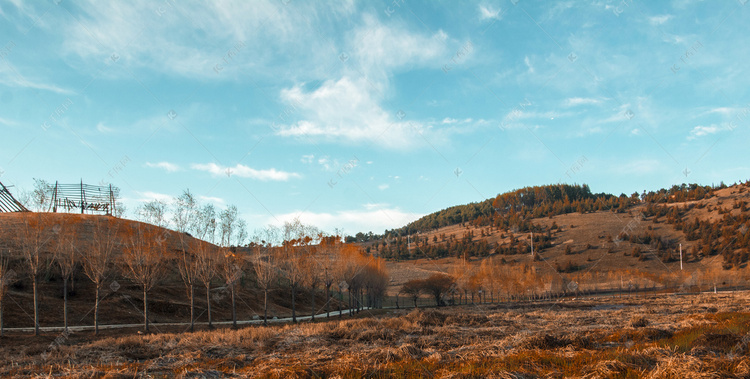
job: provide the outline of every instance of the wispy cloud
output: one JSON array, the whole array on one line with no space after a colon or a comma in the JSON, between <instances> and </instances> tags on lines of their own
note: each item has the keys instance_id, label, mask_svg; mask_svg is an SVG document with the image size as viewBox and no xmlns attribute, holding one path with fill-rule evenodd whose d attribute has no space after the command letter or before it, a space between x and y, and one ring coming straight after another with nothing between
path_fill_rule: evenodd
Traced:
<instances>
[{"instance_id":1,"label":"wispy cloud","mask_svg":"<svg viewBox=\"0 0 750 379\"><path fill-rule=\"evenodd\" d=\"M235 175L244 178L249 178L264 181L287 181L291 179L299 178L302 176L296 173L281 171L274 168L259 170L240 164L238 164L233 167L223 166L213 163L206 164L192 164L191 169L208 172L215 176L230 176Z\"/></svg>"},{"instance_id":2,"label":"wispy cloud","mask_svg":"<svg viewBox=\"0 0 750 379\"><path fill-rule=\"evenodd\" d=\"M604 101L602 99L594 98L573 97L565 100L564 105L567 107L571 107L583 105L595 105L600 104Z\"/></svg>"},{"instance_id":3,"label":"wispy cloud","mask_svg":"<svg viewBox=\"0 0 750 379\"><path fill-rule=\"evenodd\" d=\"M0 65L0 83L9 87L24 88L47 91L64 95L71 95L76 93L71 90L63 88L52 83L37 79L30 79L19 74L17 68L13 71L5 68L4 65Z\"/></svg>"},{"instance_id":4,"label":"wispy cloud","mask_svg":"<svg viewBox=\"0 0 750 379\"><path fill-rule=\"evenodd\" d=\"M655 25L660 25L665 23L669 21L672 17L672 15L661 15L657 16L653 16L648 18L650 24Z\"/></svg>"},{"instance_id":5,"label":"wispy cloud","mask_svg":"<svg viewBox=\"0 0 750 379\"><path fill-rule=\"evenodd\" d=\"M343 210L334 212L291 212L267 219L267 224L280 225L286 221L290 221L297 218L303 223L314 225L331 234L335 228L347 228L343 231L352 234L358 231L371 231L379 233L384 230L402 226L421 217L423 215L403 211L397 207L388 208L383 206L374 207L369 204L360 209Z\"/></svg>"},{"instance_id":6,"label":"wispy cloud","mask_svg":"<svg viewBox=\"0 0 750 379\"><path fill-rule=\"evenodd\" d=\"M204 196L200 195L199 198L204 201L214 203L220 205L221 205L225 204L225 200L221 198L217 197Z\"/></svg>"},{"instance_id":7,"label":"wispy cloud","mask_svg":"<svg viewBox=\"0 0 750 379\"><path fill-rule=\"evenodd\" d=\"M0 118L0 124L3 124L9 126L17 126L18 124L17 122L3 118Z\"/></svg>"},{"instance_id":8,"label":"wispy cloud","mask_svg":"<svg viewBox=\"0 0 750 379\"><path fill-rule=\"evenodd\" d=\"M501 17L501 8L495 8L489 5L479 5L478 9L479 13L479 17L481 21L488 20L499 20Z\"/></svg>"},{"instance_id":9,"label":"wispy cloud","mask_svg":"<svg viewBox=\"0 0 750 379\"><path fill-rule=\"evenodd\" d=\"M142 203L151 201L155 200L167 203L171 202L173 200L173 196L166 194L148 191L138 193L141 197L137 201Z\"/></svg>"},{"instance_id":10,"label":"wispy cloud","mask_svg":"<svg viewBox=\"0 0 750 379\"><path fill-rule=\"evenodd\" d=\"M712 124L708 126L697 125L690 132L687 138L689 140L693 140L705 136L715 134L723 130L726 130L727 128L716 124Z\"/></svg>"},{"instance_id":11,"label":"wispy cloud","mask_svg":"<svg viewBox=\"0 0 750 379\"><path fill-rule=\"evenodd\" d=\"M176 164L164 161L162 162L155 163L147 162L145 163L146 167L154 168L158 168L166 170L168 172L176 172L181 170L180 166Z\"/></svg>"}]
</instances>

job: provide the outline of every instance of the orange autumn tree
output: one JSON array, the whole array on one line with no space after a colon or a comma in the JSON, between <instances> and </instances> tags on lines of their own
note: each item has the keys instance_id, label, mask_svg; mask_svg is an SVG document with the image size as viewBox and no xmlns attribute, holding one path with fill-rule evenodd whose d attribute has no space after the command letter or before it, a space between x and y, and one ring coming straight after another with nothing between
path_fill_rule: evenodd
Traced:
<instances>
[{"instance_id":1,"label":"orange autumn tree","mask_svg":"<svg viewBox=\"0 0 750 379\"><path fill-rule=\"evenodd\" d=\"M167 242L156 230L149 226L139 223L126 231L125 244L125 248L122 257L122 265L125 269L124 275L129 278L141 286L143 294L143 306L144 328L145 333L149 331L148 308L148 297L150 290L154 288L164 274L166 267Z\"/></svg>"},{"instance_id":2,"label":"orange autumn tree","mask_svg":"<svg viewBox=\"0 0 750 379\"><path fill-rule=\"evenodd\" d=\"M337 273L338 267L341 261L341 252L345 245L341 241L340 236L331 236L327 237L320 235L319 238L320 241L316 256L319 269L320 281L325 289L326 295L325 310L326 308L326 317L330 317L331 288L337 278Z\"/></svg>"}]
</instances>

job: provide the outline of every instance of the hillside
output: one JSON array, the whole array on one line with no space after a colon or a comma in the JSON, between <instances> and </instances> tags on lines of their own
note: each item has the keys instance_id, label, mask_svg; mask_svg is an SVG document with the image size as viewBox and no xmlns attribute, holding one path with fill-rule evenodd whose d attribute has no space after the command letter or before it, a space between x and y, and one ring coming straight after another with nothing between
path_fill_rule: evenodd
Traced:
<instances>
[{"instance_id":1,"label":"hillside","mask_svg":"<svg viewBox=\"0 0 750 379\"><path fill-rule=\"evenodd\" d=\"M330 283L334 299L343 288L345 303L353 286L363 304L394 306L404 283L439 273L449 274L456 283L451 289L451 301L492 301L573 294L583 291L655 290L698 291L747 285L750 240L749 183L727 187L681 186L649 193L617 196L591 193L587 186L559 186L531 187L507 193L481 203L449 208L372 241L343 245L335 258L325 246L309 246L309 263L330 262L335 276ZM39 220L55 239L58 232L73 231L76 248L84 254L89 250L98 224L110 221L119 244L115 247L115 257L123 257L123 242L134 228L146 230L164 246L164 258L171 259L170 266L149 296L150 318L154 323L187 322L190 310L188 292L175 265L184 248L197 240L189 235L130 220L91 215L35 213L1 213L0 218L0 253L11 257L10 264L16 276L4 301L4 325L9 328L33 326L33 297L27 267L19 251L25 220ZM142 289L124 275L122 262L116 261L104 286L100 314L101 324L142 322ZM62 325L62 280L58 266L45 266L40 284L41 326ZM95 287L78 264L69 296L71 325L92 325ZM246 320L263 315L263 295L252 268L246 267L237 292L237 319ZM274 281L269 292L269 317L291 315L290 282L285 273ZM231 321L230 294L222 278L214 278L210 295L213 321ZM310 314L313 308L309 281L299 281L296 302L298 315ZM207 304L205 287L196 285L197 322L207 321ZM325 293L322 282L317 280L315 309L322 312ZM248 247L232 248L241 257L248 258ZM42 252L50 259L53 249L50 244ZM425 226L436 223L452 223L435 228ZM331 309L337 309L339 303L333 299ZM370 254L361 256L357 247ZM415 232L397 235L407 229Z\"/></svg>"},{"instance_id":2,"label":"hillside","mask_svg":"<svg viewBox=\"0 0 750 379\"><path fill-rule=\"evenodd\" d=\"M63 290L59 267L50 261L53 253L53 243L63 228L69 228L75 236L77 249L84 254L90 247L97 223L110 220L117 233L112 237L126 241L129 231L139 227L152 233L158 241L166 245L166 259L181 257L183 242L186 246L195 241L191 236L140 222L106 216L54 213L0 213L0 252L9 257L15 280L10 285L3 305L3 323L6 328L33 327L33 307L32 282L27 273L27 266L20 253L20 241L25 220L41 220L52 235L51 239L42 250L45 264L40 282L40 326L62 326ZM123 244L116 244L114 254L114 260L110 268L110 274L103 287L100 314L100 324L136 324L142 322L143 296L141 288L124 275L122 264L117 263L123 256ZM187 290L173 260L157 285L149 295L149 309L151 322L158 328L158 323L190 321L190 304ZM93 325L94 285L84 273L80 262L76 268L68 296L71 325ZM246 270L245 275L240 279L237 294L237 316L241 321L263 316L263 294L254 283L255 279L250 270ZM211 290L211 311L213 321L231 321L230 294L222 280L216 277ZM285 317L291 314L290 300L286 292L277 288L269 292L269 317ZM195 287L197 323L207 321L205 288L200 284ZM298 314L310 314L309 300L305 295L296 300Z\"/></svg>"},{"instance_id":3,"label":"hillside","mask_svg":"<svg viewBox=\"0 0 750 379\"><path fill-rule=\"evenodd\" d=\"M435 273L448 273L460 280L487 281L481 277L503 274L508 280L522 281L532 271L538 283L531 285L537 293L567 289L564 284L574 280L577 286L589 283L587 289L606 288L646 288L665 285L708 288L744 284L750 272L747 270L750 217L747 206L750 201L750 185L746 183L723 188L715 188L690 185L632 196L591 195L586 186L572 202L564 193L557 200L543 201L524 194L539 192L545 187L518 190L481 203L454 207L426 216L403 228L386 232L386 238L361 244L371 253L388 258L393 287L397 287L412 278L424 278ZM451 220L453 225L424 229L428 225ZM456 214L475 215L460 219ZM398 236L408 229L416 232ZM533 234L534 255L530 254ZM492 214L481 210L489 206ZM680 247L684 256L680 264Z\"/></svg>"}]
</instances>

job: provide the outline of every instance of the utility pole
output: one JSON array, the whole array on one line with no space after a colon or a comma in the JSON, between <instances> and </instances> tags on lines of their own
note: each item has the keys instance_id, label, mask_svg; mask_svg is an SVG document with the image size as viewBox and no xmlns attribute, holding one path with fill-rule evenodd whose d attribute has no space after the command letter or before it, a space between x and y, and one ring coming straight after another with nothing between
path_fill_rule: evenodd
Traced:
<instances>
[{"instance_id":1,"label":"utility pole","mask_svg":"<svg viewBox=\"0 0 750 379\"><path fill-rule=\"evenodd\" d=\"M533 259L534 255L533 238L533 232L529 233L531 234L531 256Z\"/></svg>"},{"instance_id":2,"label":"utility pole","mask_svg":"<svg viewBox=\"0 0 750 379\"><path fill-rule=\"evenodd\" d=\"M680 262L680 266L681 272L683 269L683 259L682 250L682 246L683 245L679 244Z\"/></svg>"}]
</instances>

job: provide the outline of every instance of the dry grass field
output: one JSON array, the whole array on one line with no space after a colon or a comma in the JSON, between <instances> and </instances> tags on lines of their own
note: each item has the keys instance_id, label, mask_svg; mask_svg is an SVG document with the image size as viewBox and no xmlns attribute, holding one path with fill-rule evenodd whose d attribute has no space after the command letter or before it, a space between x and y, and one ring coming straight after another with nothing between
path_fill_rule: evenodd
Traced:
<instances>
[{"instance_id":1,"label":"dry grass field","mask_svg":"<svg viewBox=\"0 0 750 379\"><path fill-rule=\"evenodd\" d=\"M355 318L303 324L179 333L109 335L94 339L89 334L49 335L40 337L10 336L2 338L0 377L64 377L87 378L181 377L186 378L255 377L341 377L525 378L548 377L625 378L630 377L676 378L750 377L750 292L691 295L652 295L644 297L568 299L564 301L419 309L385 310L361 314Z\"/></svg>"}]
</instances>

